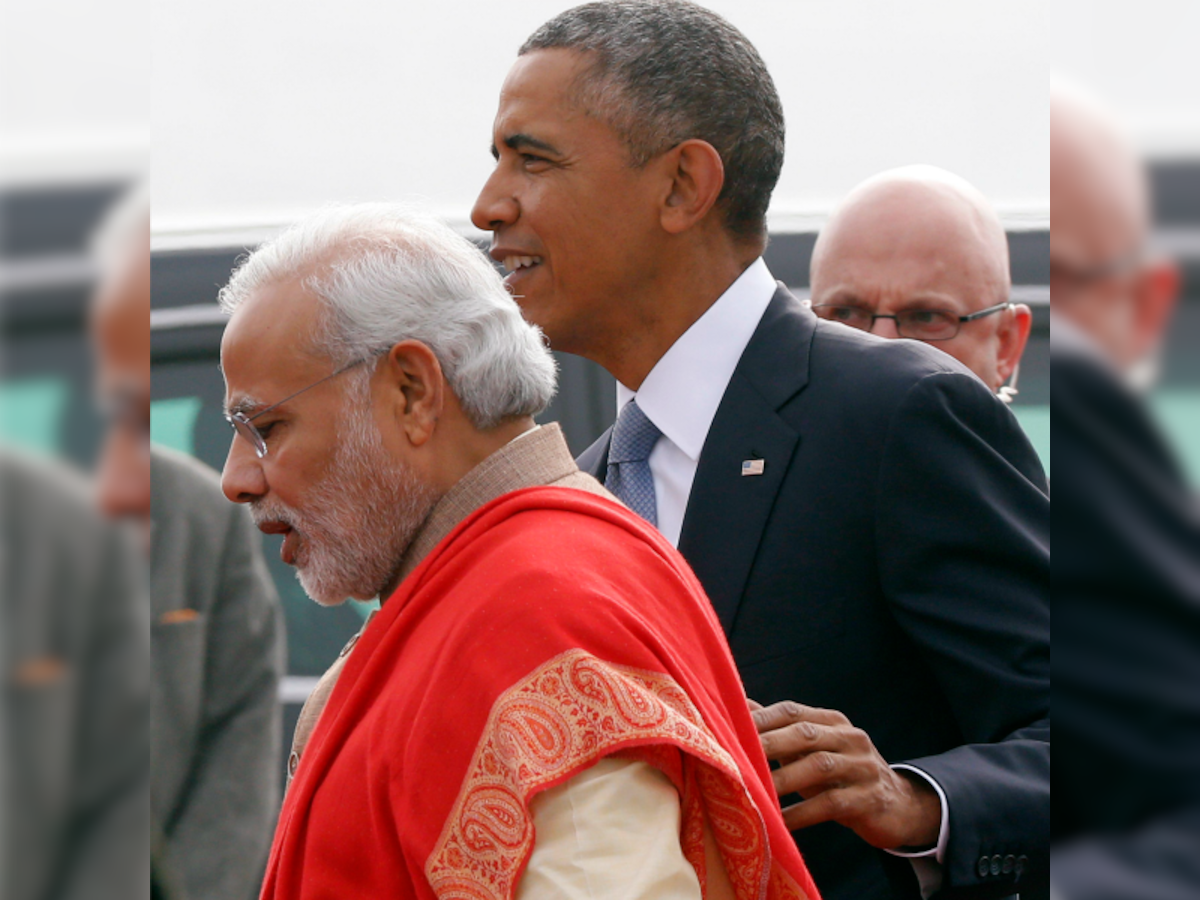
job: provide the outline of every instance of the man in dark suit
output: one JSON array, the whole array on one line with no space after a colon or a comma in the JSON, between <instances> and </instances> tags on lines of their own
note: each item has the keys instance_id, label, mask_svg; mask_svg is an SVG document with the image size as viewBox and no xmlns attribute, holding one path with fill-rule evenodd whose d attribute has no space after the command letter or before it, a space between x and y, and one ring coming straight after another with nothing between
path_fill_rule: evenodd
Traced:
<instances>
[{"instance_id":1,"label":"man in dark suit","mask_svg":"<svg viewBox=\"0 0 1200 900\"><path fill-rule=\"evenodd\" d=\"M882 340L817 318L772 278L762 260L766 208L783 159L783 122L776 89L752 45L725 21L690 2L620 0L581 6L549 21L526 42L502 89L493 135L497 166L475 205L473 223L494 233L491 255L509 268L508 286L556 348L597 360L620 382L617 424L579 462L660 529L689 558L724 626L750 696L770 706L756 714L768 755L780 761L776 788L806 797L784 813L827 899L1010 894L1045 876L1049 828L1049 508L1042 468L1009 411L960 363L919 343Z\"/></svg>"},{"instance_id":2,"label":"man in dark suit","mask_svg":"<svg viewBox=\"0 0 1200 900\"><path fill-rule=\"evenodd\" d=\"M1063 898L1165 900L1200 894L1200 586L1200 502L1141 397L1179 292L1177 267L1145 250L1151 214L1145 175L1127 140L1101 109L1068 88L1052 92L1052 305L1053 441L1058 464L1056 528L1061 536L1054 574L1060 621L1055 690L1060 739L1070 755L1060 758L1054 801L1053 883Z\"/></svg>"}]
</instances>

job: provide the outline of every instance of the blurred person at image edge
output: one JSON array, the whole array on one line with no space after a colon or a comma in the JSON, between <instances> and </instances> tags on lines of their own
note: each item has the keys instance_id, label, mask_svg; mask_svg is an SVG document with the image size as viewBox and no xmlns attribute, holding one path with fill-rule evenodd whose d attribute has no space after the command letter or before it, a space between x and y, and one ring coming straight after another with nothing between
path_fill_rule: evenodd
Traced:
<instances>
[{"instance_id":1,"label":"blurred person at image edge","mask_svg":"<svg viewBox=\"0 0 1200 900\"><path fill-rule=\"evenodd\" d=\"M1060 753L1053 795L1052 887L1063 900L1172 900L1200 896L1200 502L1144 402L1179 291L1178 267L1150 249L1151 208L1146 173L1123 132L1100 103L1077 87L1058 81L1051 93L1051 301L1052 435L1055 457L1055 528L1059 537L1054 573L1058 628L1055 649L1055 716Z\"/></svg>"},{"instance_id":2,"label":"blurred person at image edge","mask_svg":"<svg viewBox=\"0 0 1200 900\"><path fill-rule=\"evenodd\" d=\"M0 655L4 684L0 729L0 895L6 900L124 900L146 896L149 853L149 667L144 570L133 542L97 514L91 484L64 464L0 448Z\"/></svg>"}]
</instances>

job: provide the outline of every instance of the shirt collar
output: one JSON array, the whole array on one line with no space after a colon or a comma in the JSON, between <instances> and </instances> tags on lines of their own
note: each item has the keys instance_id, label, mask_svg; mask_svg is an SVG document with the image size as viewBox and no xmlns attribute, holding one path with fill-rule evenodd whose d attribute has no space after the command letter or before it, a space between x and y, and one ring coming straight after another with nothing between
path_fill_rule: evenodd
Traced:
<instances>
[{"instance_id":1,"label":"shirt collar","mask_svg":"<svg viewBox=\"0 0 1200 900\"><path fill-rule=\"evenodd\" d=\"M748 267L708 310L677 340L659 360L636 392L618 383L617 407L619 412L636 395L639 407L659 430L693 461L697 461L717 409L741 357L778 287L761 256Z\"/></svg>"}]
</instances>

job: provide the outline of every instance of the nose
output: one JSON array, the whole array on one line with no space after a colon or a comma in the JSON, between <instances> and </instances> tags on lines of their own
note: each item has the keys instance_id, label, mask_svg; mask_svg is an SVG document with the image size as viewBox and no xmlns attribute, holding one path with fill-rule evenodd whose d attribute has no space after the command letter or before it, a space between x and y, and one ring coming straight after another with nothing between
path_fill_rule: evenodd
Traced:
<instances>
[{"instance_id":1,"label":"nose","mask_svg":"<svg viewBox=\"0 0 1200 900\"><path fill-rule=\"evenodd\" d=\"M221 477L221 487L226 497L233 503L248 503L265 495L267 488L266 480L261 461L247 441L234 434Z\"/></svg>"},{"instance_id":2,"label":"nose","mask_svg":"<svg viewBox=\"0 0 1200 900\"><path fill-rule=\"evenodd\" d=\"M106 515L113 517L137 517L149 520L151 513L151 488L149 443L146 436L135 434L126 428L112 427L106 435L96 474L96 486L99 504Z\"/></svg>"},{"instance_id":3,"label":"nose","mask_svg":"<svg viewBox=\"0 0 1200 900\"><path fill-rule=\"evenodd\" d=\"M505 180L498 166L484 185L471 212L471 220L475 227L487 231L495 231L516 221L519 215L519 206L512 192L505 187Z\"/></svg>"},{"instance_id":4,"label":"nose","mask_svg":"<svg viewBox=\"0 0 1200 900\"><path fill-rule=\"evenodd\" d=\"M870 333L889 339L896 339L900 337L895 320L891 318L877 318L870 329Z\"/></svg>"}]
</instances>

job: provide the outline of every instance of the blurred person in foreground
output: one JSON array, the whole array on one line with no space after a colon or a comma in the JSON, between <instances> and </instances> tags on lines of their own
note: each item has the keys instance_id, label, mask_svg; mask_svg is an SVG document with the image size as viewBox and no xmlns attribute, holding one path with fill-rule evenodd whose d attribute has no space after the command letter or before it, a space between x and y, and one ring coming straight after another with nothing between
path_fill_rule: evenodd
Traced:
<instances>
[{"instance_id":1,"label":"blurred person in foreground","mask_svg":"<svg viewBox=\"0 0 1200 900\"><path fill-rule=\"evenodd\" d=\"M256 894L279 801L280 713L276 692L284 664L284 633L281 606L263 560L259 537L248 514L223 498L216 473L194 459L150 444L150 305L149 205L145 193L135 191L111 214L106 241L110 268L92 309L92 329L98 363L98 391L111 416L97 472L99 499L106 514L136 522L149 548L151 564L152 721L150 731L153 821L162 838L159 863L170 870L190 900L246 900Z\"/></svg>"},{"instance_id":2,"label":"blurred person in foreground","mask_svg":"<svg viewBox=\"0 0 1200 900\"><path fill-rule=\"evenodd\" d=\"M755 48L725 20L693 3L621 1L578 6L545 24L526 41L502 88L492 141L497 164L472 210L475 225L493 232L491 255L511 270L507 282L528 318L543 328L554 347L605 365L620 383L617 424L580 457L580 465L658 528L692 565L725 629L749 697L774 706L754 712L790 826L823 894L833 898L915 898L942 889L1002 897L1040 877L1049 856L1049 505L1042 466L1009 410L959 362L921 343L881 339L820 320L773 279L764 262L765 214L783 158L783 118L776 89Z\"/></svg>"},{"instance_id":3,"label":"blurred person in foreground","mask_svg":"<svg viewBox=\"0 0 1200 900\"><path fill-rule=\"evenodd\" d=\"M1055 649L1055 715L1060 754L1055 773L1053 887L1064 900L1164 900L1200 896L1200 503L1143 400L1178 293L1178 268L1148 249L1151 212L1146 174L1128 141L1106 111L1075 88L1059 84L1052 92L1051 123L1052 400L1057 549L1054 570L1058 628Z\"/></svg>"},{"instance_id":4,"label":"blurred person in foreground","mask_svg":"<svg viewBox=\"0 0 1200 900\"><path fill-rule=\"evenodd\" d=\"M818 316L885 337L922 340L960 360L1006 402L1015 395L1016 372L1030 332L1033 314L1025 304L1012 304L1007 237L997 214L982 194L962 178L933 166L912 166L886 171L863 182L852 191L820 232L811 259L812 308Z\"/></svg>"},{"instance_id":5,"label":"blurred person in foreground","mask_svg":"<svg viewBox=\"0 0 1200 900\"><path fill-rule=\"evenodd\" d=\"M525 323L494 269L475 247L437 221L382 204L326 210L257 249L222 292L222 306L232 314L221 344L228 416L236 429L222 479L227 497L250 507L261 530L284 535L281 554L312 598L325 605L378 596L383 605L321 681L301 715L294 742L294 779L287 790L262 896L265 900L303 897L646 898L818 898L774 801L769 772L721 629L689 568L660 535L577 469L557 425L534 425L556 389L554 362L537 329Z\"/></svg>"},{"instance_id":6,"label":"blurred person in foreground","mask_svg":"<svg viewBox=\"0 0 1200 900\"><path fill-rule=\"evenodd\" d=\"M135 545L96 512L91 485L64 464L0 449L0 663L3 667L3 721L0 730L0 895L5 900L127 900L147 895L147 867L150 851L148 808L149 651L147 633L144 573Z\"/></svg>"}]
</instances>

